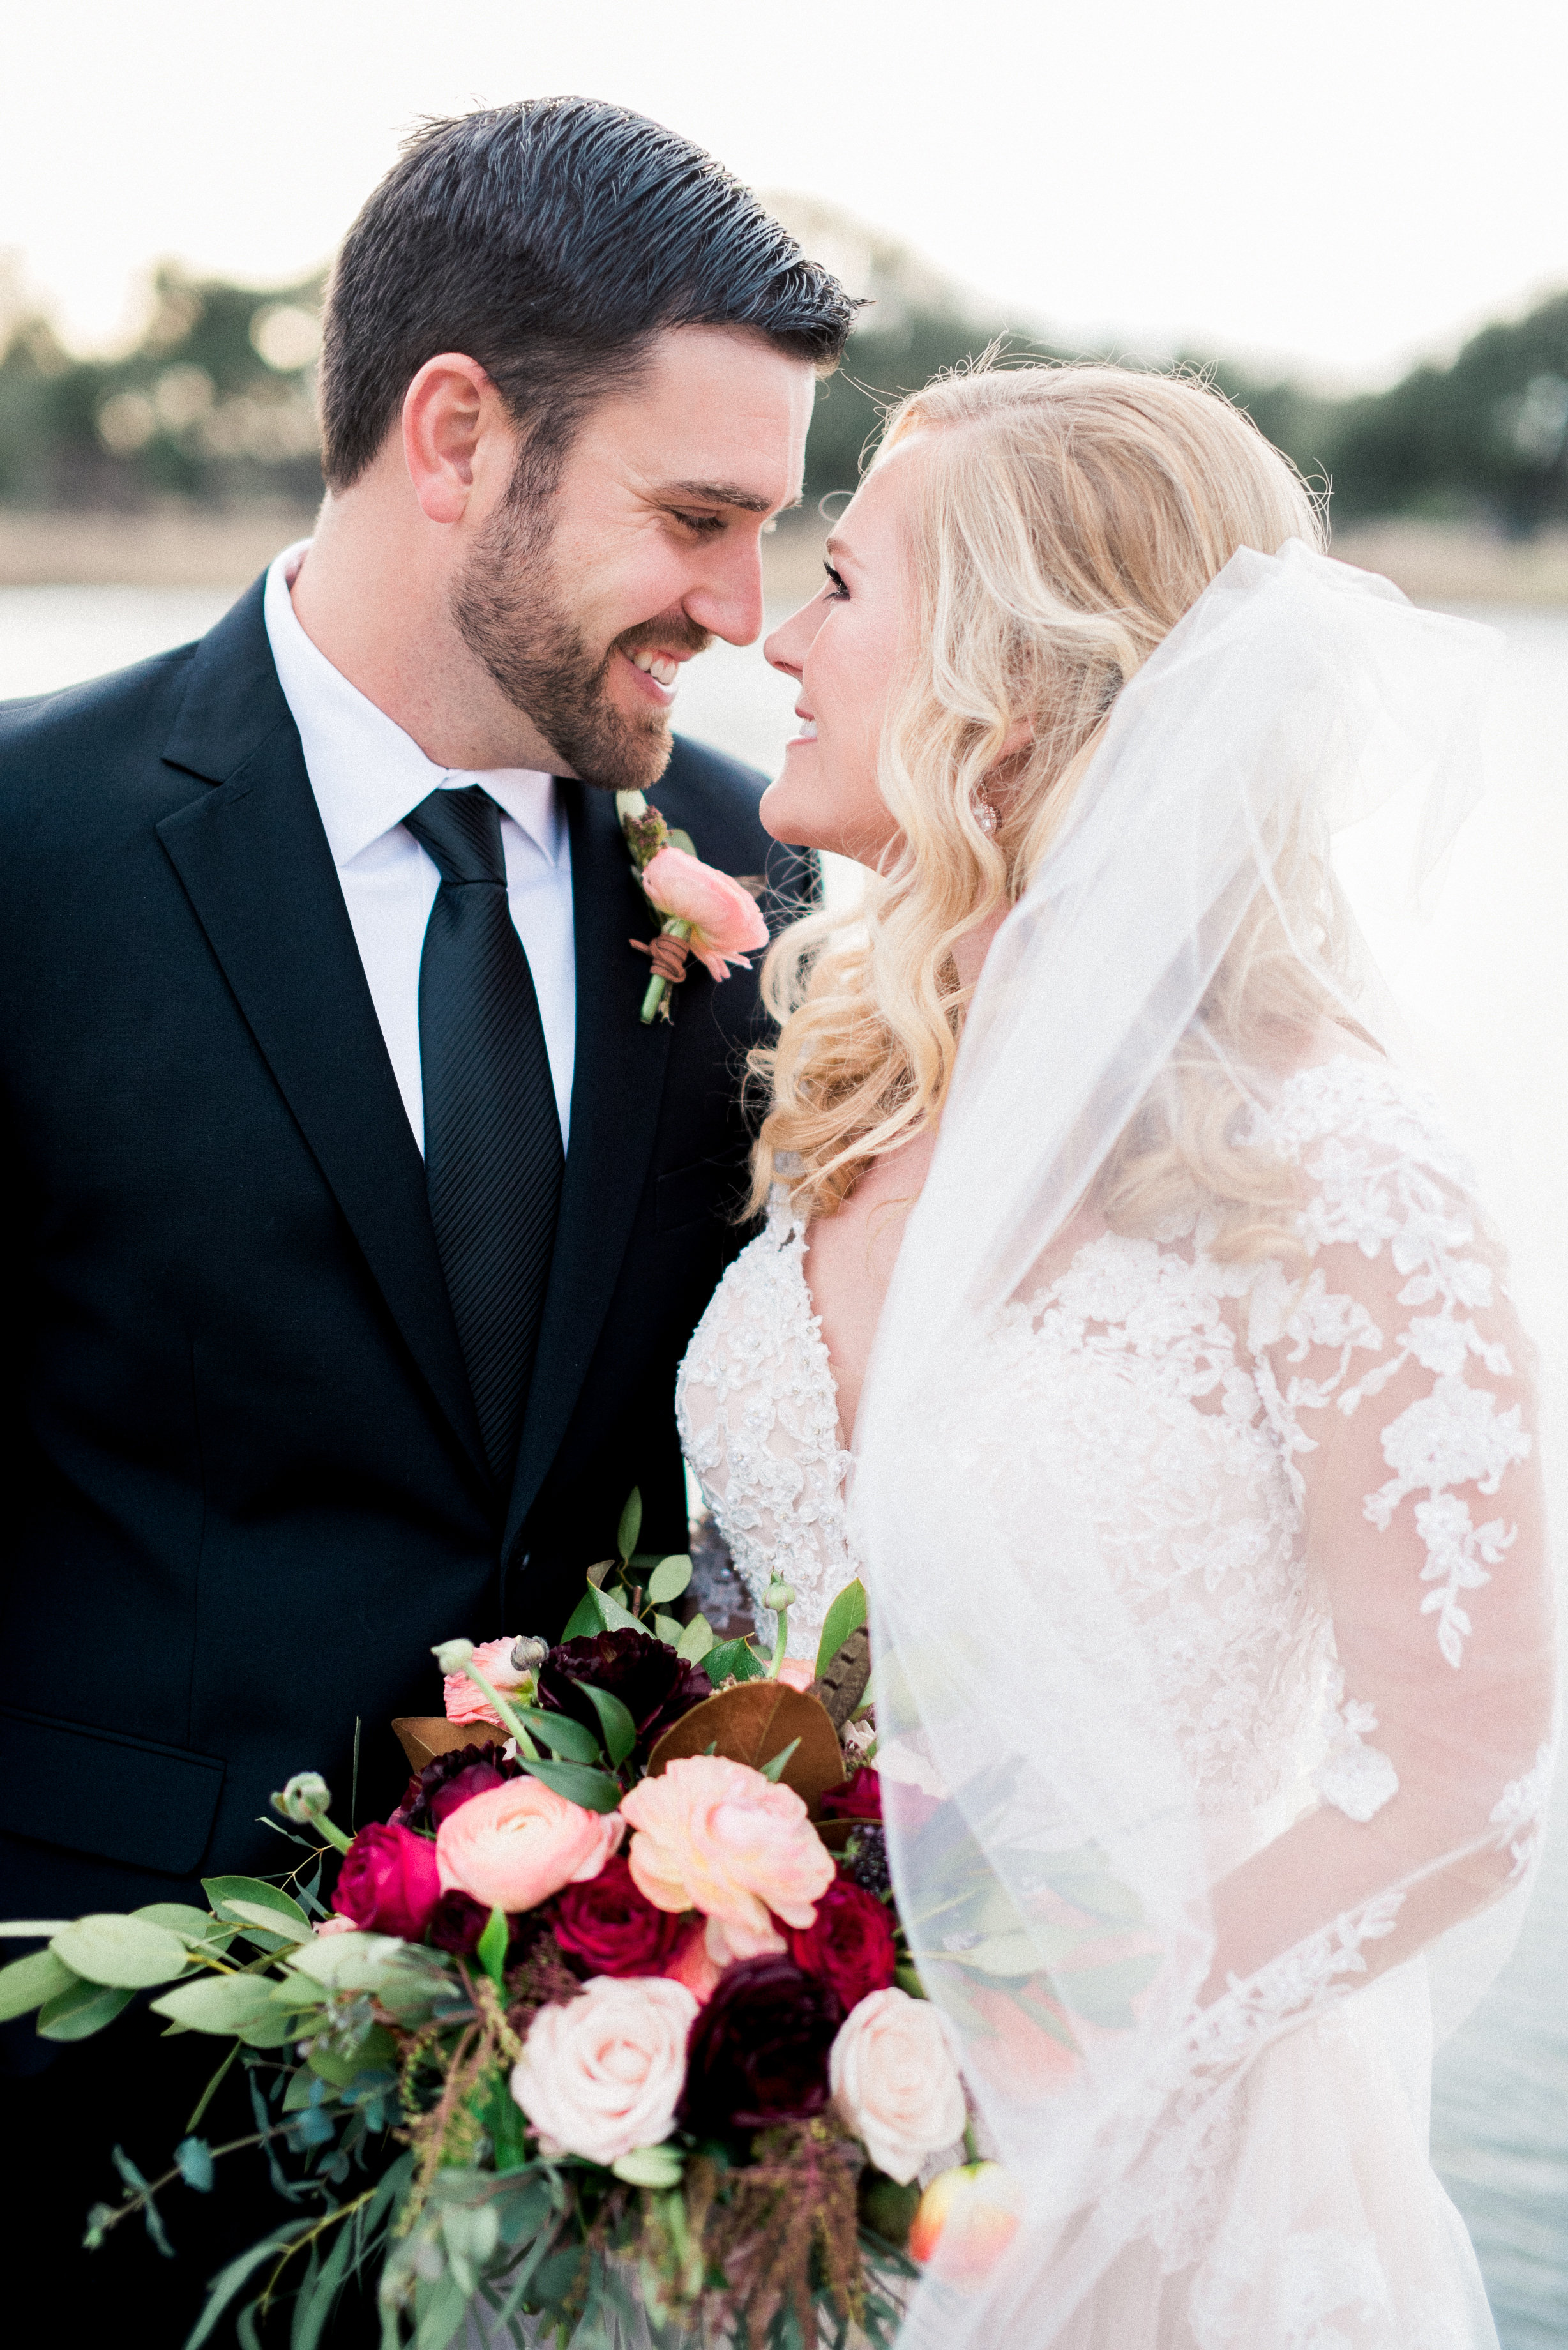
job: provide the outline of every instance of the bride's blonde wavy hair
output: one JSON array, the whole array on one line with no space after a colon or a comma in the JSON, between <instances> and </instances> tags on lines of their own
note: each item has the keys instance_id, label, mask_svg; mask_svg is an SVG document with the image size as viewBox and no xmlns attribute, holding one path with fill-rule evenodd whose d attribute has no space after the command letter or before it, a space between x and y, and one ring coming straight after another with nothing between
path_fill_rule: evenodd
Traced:
<instances>
[{"instance_id":1,"label":"bride's blonde wavy hair","mask_svg":"<svg viewBox=\"0 0 1568 2350\"><path fill-rule=\"evenodd\" d=\"M782 1180L803 1219L833 1213L871 1161L898 1149L940 1117L968 1003L953 961L954 943L1023 895L1069 809L1116 694L1240 547L1273 553L1293 537L1321 550L1326 537L1317 501L1295 469L1224 396L1199 379L1090 365L997 369L984 365L908 396L889 415L877 456L921 434L923 462L910 471L908 534L913 654L890 700L877 783L901 837L888 871L869 878L853 926L820 911L793 925L769 951L762 985L781 1033L750 1060L770 1099L753 1153L753 1208ZM1238 1114L1250 1100L1232 1066L1278 1066L1335 1007L1334 991L1314 980L1303 949L1334 969L1344 941L1339 899L1321 844L1304 835L1289 843L1274 866L1278 900L1261 895L1220 967L1193 1030L1100 1170L1095 1194L1113 1229L1146 1230L1201 1200L1218 1213L1217 1253L1247 1258L1293 1245L1291 1171L1237 1144ZM990 836L976 818L977 798L985 786L999 822ZM1021 719L1033 737L1023 752L1004 757Z\"/></svg>"}]
</instances>

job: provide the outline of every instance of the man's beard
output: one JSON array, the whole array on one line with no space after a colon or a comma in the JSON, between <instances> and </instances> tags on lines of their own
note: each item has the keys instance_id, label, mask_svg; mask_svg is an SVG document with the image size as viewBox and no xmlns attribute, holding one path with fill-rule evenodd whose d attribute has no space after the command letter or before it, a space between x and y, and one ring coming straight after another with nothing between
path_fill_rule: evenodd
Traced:
<instances>
[{"instance_id":1,"label":"man's beard","mask_svg":"<svg viewBox=\"0 0 1568 2350\"><path fill-rule=\"evenodd\" d=\"M514 495L489 524L452 595L452 616L463 641L512 703L530 719L561 762L585 781L615 790L649 790L662 774L673 749L669 712L650 706L645 716L628 717L612 701L608 680L617 659L644 647L675 652L701 652L711 636L680 613L643 622L621 634L601 656L591 651L557 589L549 534L537 505Z\"/></svg>"}]
</instances>

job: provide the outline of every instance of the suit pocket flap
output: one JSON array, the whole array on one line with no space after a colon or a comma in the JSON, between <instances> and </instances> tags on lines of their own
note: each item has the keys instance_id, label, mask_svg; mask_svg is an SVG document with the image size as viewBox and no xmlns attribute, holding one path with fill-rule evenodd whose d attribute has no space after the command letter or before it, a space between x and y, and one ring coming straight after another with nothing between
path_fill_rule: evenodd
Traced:
<instances>
[{"instance_id":1,"label":"suit pocket flap","mask_svg":"<svg viewBox=\"0 0 1568 2350\"><path fill-rule=\"evenodd\" d=\"M5 1825L16 1834L88 1855L175 1876L193 1875L202 1862L212 1831L226 1767L221 1760L97 1729L0 1708L0 1780L8 1791Z\"/></svg>"}]
</instances>

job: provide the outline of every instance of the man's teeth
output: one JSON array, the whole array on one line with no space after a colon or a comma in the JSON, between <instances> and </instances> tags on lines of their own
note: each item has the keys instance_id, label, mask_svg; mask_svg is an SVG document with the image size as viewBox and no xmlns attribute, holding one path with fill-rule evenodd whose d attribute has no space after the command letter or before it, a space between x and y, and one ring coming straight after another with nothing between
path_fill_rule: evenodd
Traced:
<instances>
[{"instance_id":1,"label":"man's teeth","mask_svg":"<svg viewBox=\"0 0 1568 2350\"><path fill-rule=\"evenodd\" d=\"M670 658L643 650L639 650L629 654L633 663L666 689L672 688L678 681L680 665Z\"/></svg>"}]
</instances>

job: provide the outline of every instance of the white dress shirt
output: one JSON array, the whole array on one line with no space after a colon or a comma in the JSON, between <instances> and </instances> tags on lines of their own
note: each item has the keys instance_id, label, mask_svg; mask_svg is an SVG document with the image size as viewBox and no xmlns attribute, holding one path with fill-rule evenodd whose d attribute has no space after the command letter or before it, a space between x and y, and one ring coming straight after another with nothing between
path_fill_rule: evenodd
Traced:
<instances>
[{"instance_id":1,"label":"white dress shirt","mask_svg":"<svg viewBox=\"0 0 1568 2350\"><path fill-rule=\"evenodd\" d=\"M568 827L553 777L531 771L455 772L434 765L407 733L352 685L309 639L294 612L290 590L310 545L306 540L286 548L270 566L265 589L265 621L280 683L300 733L307 773L327 836L375 1009L415 1140L423 1150L423 1112L419 1019L419 974L426 926L441 882L437 867L401 821L433 790L480 785L503 808L501 829L511 915L524 949L537 997L565 1146L568 1130L576 1032L574 929Z\"/></svg>"}]
</instances>

